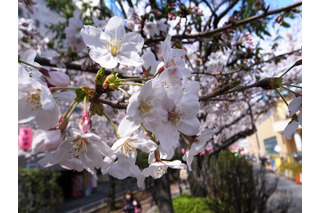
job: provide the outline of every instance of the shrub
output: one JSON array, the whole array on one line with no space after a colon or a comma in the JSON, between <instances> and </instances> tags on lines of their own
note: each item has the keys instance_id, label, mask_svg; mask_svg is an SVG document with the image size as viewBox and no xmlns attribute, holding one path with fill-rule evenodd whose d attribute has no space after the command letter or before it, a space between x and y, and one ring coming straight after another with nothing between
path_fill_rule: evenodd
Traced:
<instances>
[{"instance_id":1,"label":"shrub","mask_svg":"<svg viewBox=\"0 0 320 213\"><path fill-rule=\"evenodd\" d=\"M283 172L285 171L285 169L292 171L292 173L295 177L296 173L302 173L302 164L300 163L296 163L294 162L290 163L286 162L282 162L282 163L280 167L280 171Z\"/></svg>"},{"instance_id":2,"label":"shrub","mask_svg":"<svg viewBox=\"0 0 320 213\"><path fill-rule=\"evenodd\" d=\"M255 208L255 196L256 194L255 183L252 166L247 160L241 157L233 156L235 155L228 151L220 151L218 158L212 158L210 167L211 171L210 176L208 182L208 196L213 199L223 201L221 202L227 203L235 209L235 212L243 213L246 212L253 212Z\"/></svg>"},{"instance_id":3,"label":"shrub","mask_svg":"<svg viewBox=\"0 0 320 213\"><path fill-rule=\"evenodd\" d=\"M18 203L19 212L26 212L30 213L35 212L53 212L55 206L62 195L62 191L56 181L60 174L56 171L46 171L39 169L35 168L31 169L19 168L18 173L18 183L19 191L18 189L19 205Z\"/></svg>"},{"instance_id":4,"label":"shrub","mask_svg":"<svg viewBox=\"0 0 320 213\"><path fill-rule=\"evenodd\" d=\"M182 195L173 199L173 204L174 212L177 213L196 213L200 212L203 213L222 212L226 213L231 212L229 213L233 212L232 207L227 205L226 203L225 203L207 198L192 197L189 195Z\"/></svg>"}]
</instances>

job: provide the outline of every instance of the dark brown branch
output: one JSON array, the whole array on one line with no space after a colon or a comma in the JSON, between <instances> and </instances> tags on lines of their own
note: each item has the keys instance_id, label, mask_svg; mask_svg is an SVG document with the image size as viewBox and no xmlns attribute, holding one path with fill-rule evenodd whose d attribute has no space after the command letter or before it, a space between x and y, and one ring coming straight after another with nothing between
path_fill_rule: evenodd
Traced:
<instances>
[{"instance_id":1,"label":"dark brown branch","mask_svg":"<svg viewBox=\"0 0 320 213\"><path fill-rule=\"evenodd\" d=\"M98 68L94 68L85 70L82 70L81 65L72 63L65 63L66 68L68 69L75 70L79 70L91 73L97 73L98 69L99 70ZM37 56L36 55L35 62L36 62L43 66L56 67L56 65L51 63L49 59L43 57ZM106 70L106 73L111 74L111 71Z\"/></svg>"},{"instance_id":2,"label":"dark brown branch","mask_svg":"<svg viewBox=\"0 0 320 213\"><path fill-rule=\"evenodd\" d=\"M234 120L228 124L227 124L223 126L216 132L215 131L215 135L217 135L221 133L224 129L229 128L229 127L234 125L238 122L243 118L247 116L248 115L247 111L246 113L244 113Z\"/></svg>"},{"instance_id":3,"label":"dark brown branch","mask_svg":"<svg viewBox=\"0 0 320 213\"><path fill-rule=\"evenodd\" d=\"M119 4L125 19L127 19L127 15L125 10L122 4L121 0L117 0L117 1Z\"/></svg>"},{"instance_id":4,"label":"dark brown branch","mask_svg":"<svg viewBox=\"0 0 320 213\"><path fill-rule=\"evenodd\" d=\"M226 0L222 1L214 8L215 13L217 11L218 11L219 8L226 2L228 1Z\"/></svg>"},{"instance_id":5,"label":"dark brown branch","mask_svg":"<svg viewBox=\"0 0 320 213\"><path fill-rule=\"evenodd\" d=\"M94 68L83 70L81 66L81 65L73 63L65 63L66 69L81 71L86 72L92 73L96 74L100 68ZM35 62L36 62L40 64L41 66L56 67L57 67L56 65L51 63L49 59L43 57L37 56L36 55ZM124 76L120 73L119 72L118 77L127 79L134 78L140 78L137 76ZM111 70L105 70L105 74L107 75L111 74Z\"/></svg>"},{"instance_id":6,"label":"dark brown branch","mask_svg":"<svg viewBox=\"0 0 320 213\"><path fill-rule=\"evenodd\" d=\"M235 89L230 90L229 84L225 85L220 88L216 90L210 94L203 96L199 97L199 101L205 101L209 100L209 99L220 95L227 94L233 92L240 91L254 87L260 87L260 81L253 84L245 86L240 86L233 88Z\"/></svg>"},{"instance_id":7,"label":"dark brown branch","mask_svg":"<svg viewBox=\"0 0 320 213\"><path fill-rule=\"evenodd\" d=\"M215 29L218 27L218 24L221 19L239 2L239 0L236 0L230 4L219 16L214 19L213 25Z\"/></svg>"},{"instance_id":8,"label":"dark brown branch","mask_svg":"<svg viewBox=\"0 0 320 213\"><path fill-rule=\"evenodd\" d=\"M98 98L100 99L97 100L101 103L106 104L114 108L119 109L126 109L128 105L128 103L117 101L113 101L105 99Z\"/></svg>"},{"instance_id":9,"label":"dark brown branch","mask_svg":"<svg viewBox=\"0 0 320 213\"><path fill-rule=\"evenodd\" d=\"M246 19L239 21L234 22L236 23L231 24L209 31L205 32L201 32L193 34L189 34L177 35L172 36L172 40L193 39L208 37L212 36L221 32L237 27L265 17L271 15L279 13L286 11L289 11L294 8L302 5L302 2L298 2L281 8L269 11L266 12L258 15L252 16ZM149 39L145 40L145 44L153 43L162 41L166 38L162 37L156 37Z\"/></svg>"},{"instance_id":10,"label":"dark brown branch","mask_svg":"<svg viewBox=\"0 0 320 213\"><path fill-rule=\"evenodd\" d=\"M296 50L282 54L275 56L269 59L264 61L260 61L255 63L248 67L244 68L229 72L217 72L213 73L195 72L191 73L193 74L197 74L213 76L228 75L236 73L243 71L249 70L255 66L260 65L266 63L271 63L272 61L279 60L286 57L287 56L292 55L301 51L301 49L298 49Z\"/></svg>"},{"instance_id":11,"label":"dark brown branch","mask_svg":"<svg viewBox=\"0 0 320 213\"><path fill-rule=\"evenodd\" d=\"M215 145L211 154L210 155L210 156L214 154L215 153L219 152L224 149L225 149L229 146L236 142L238 140L244 138L253 134L257 131L256 130L255 125L253 128L244 130L245 131L241 131L236 134L232 136L226 140L220 145Z\"/></svg>"}]
</instances>

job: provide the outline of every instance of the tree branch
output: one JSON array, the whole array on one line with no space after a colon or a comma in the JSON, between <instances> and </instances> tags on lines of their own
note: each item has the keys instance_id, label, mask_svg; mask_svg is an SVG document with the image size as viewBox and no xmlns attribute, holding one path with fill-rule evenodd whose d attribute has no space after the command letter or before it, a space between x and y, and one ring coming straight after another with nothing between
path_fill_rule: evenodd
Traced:
<instances>
[{"instance_id":1,"label":"tree branch","mask_svg":"<svg viewBox=\"0 0 320 213\"><path fill-rule=\"evenodd\" d=\"M255 125L253 128L244 130L245 131L241 131L236 134L232 136L226 140L220 145L215 145L211 154L210 155L210 156L216 153L221 151L221 150L225 149L229 146L236 142L238 140L242 138L244 138L253 134L257 131L256 130Z\"/></svg>"},{"instance_id":2,"label":"tree branch","mask_svg":"<svg viewBox=\"0 0 320 213\"><path fill-rule=\"evenodd\" d=\"M81 67L81 65L73 63L65 63L66 69L81 71L86 72L92 73L96 74L100 68L94 68L83 70ZM57 67L56 65L51 63L49 59L43 57L37 56L36 55L35 62L36 62L40 64L41 66L56 67ZM123 78L129 79L132 78L141 78L138 76L125 76L120 73L119 72L118 77ZM106 70L105 68L105 74L107 75L111 74L111 70Z\"/></svg>"},{"instance_id":3,"label":"tree branch","mask_svg":"<svg viewBox=\"0 0 320 213\"><path fill-rule=\"evenodd\" d=\"M229 5L219 16L214 19L213 25L215 29L218 27L218 24L221 19L239 2L239 0L234 0L236 1L232 2L233 3Z\"/></svg>"},{"instance_id":4,"label":"tree branch","mask_svg":"<svg viewBox=\"0 0 320 213\"><path fill-rule=\"evenodd\" d=\"M201 32L193 34L189 34L177 35L172 36L172 40L193 39L202 38L212 36L221 32L240 26L251 22L265 17L271 15L283 12L284 11L289 11L294 8L302 5L302 2L298 2L281 8L269 11L267 11L264 13L258 15L252 16L246 19L239 21L234 22L236 23L231 24L209 31L205 32ZM149 39L145 40L145 44L153 43L157 42L164 41L165 37L156 37Z\"/></svg>"},{"instance_id":5,"label":"tree branch","mask_svg":"<svg viewBox=\"0 0 320 213\"><path fill-rule=\"evenodd\" d=\"M117 101L113 101L105 99L98 98L100 99L97 100L101 103L106 104L114 108L119 109L126 109L128 105L128 103Z\"/></svg>"}]
</instances>

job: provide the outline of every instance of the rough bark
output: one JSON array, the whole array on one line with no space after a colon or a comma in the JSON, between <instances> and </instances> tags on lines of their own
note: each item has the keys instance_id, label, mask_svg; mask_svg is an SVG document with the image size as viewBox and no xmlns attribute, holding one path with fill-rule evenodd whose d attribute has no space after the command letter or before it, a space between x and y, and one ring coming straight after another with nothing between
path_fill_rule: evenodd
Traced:
<instances>
[{"instance_id":1,"label":"rough bark","mask_svg":"<svg viewBox=\"0 0 320 213\"><path fill-rule=\"evenodd\" d=\"M107 210L108 212L115 209L115 178L110 175L109 176L109 186L108 193L107 206Z\"/></svg>"},{"instance_id":2,"label":"rough bark","mask_svg":"<svg viewBox=\"0 0 320 213\"><path fill-rule=\"evenodd\" d=\"M156 190L157 203L160 213L172 213L174 212L172 203L172 199L170 189L170 183L168 175L168 173L159 178L154 181Z\"/></svg>"}]
</instances>

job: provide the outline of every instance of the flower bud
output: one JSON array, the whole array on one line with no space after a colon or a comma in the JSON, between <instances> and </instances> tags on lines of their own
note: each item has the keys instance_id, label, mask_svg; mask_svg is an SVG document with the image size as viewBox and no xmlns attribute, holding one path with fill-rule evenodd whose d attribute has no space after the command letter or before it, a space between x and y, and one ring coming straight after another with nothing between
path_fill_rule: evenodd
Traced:
<instances>
[{"instance_id":1,"label":"flower bud","mask_svg":"<svg viewBox=\"0 0 320 213\"><path fill-rule=\"evenodd\" d=\"M186 153L185 149L183 148L182 147L181 151L183 155Z\"/></svg>"},{"instance_id":2,"label":"flower bud","mask_svg":"<svg viewBox=\"0 0 320 213\"><path fill-rule=\"evenodd\" d=\"M111 74L109 75L108 75L104 82L102 86L103 86L104 89L111 91L117 90L120 86L118 75L119 74Z\"/></svg>"},{"instance_id":3,"label":"flower bud","mask_svg":"<svg viewBox=\"0 0 320 213\"><path fill-rule=\"evenodd\" d=\"M49 72L49 76L50 77L46 76L45 77L49 83L55 86L60 87L67 87L69 85L70 81L70 80L69 76L64 73L60 72L59 72L56 70L50 70Z\"/></svg>"},{"instance_id":4,"label":"flower bud","mask_svg":"<svg viewBox=\"0 0 320 213\"><path fill-rule=\"evenodd\" d=\"M20 148L24 150L27 150L31 148L32 142L32 129L28 127L26 127L19 129L18 143Z\"/></svg>"},{"instance_id":5,"label":"flower bud","mask_svg":"<svg viewBox=\"0 0 320 213\"><path fill-rule=\"evenodd\" d=\"M91 127L92 122L91 121L88 110L83 110L81 120L80 118L79 124L79 128L83 133L87 133L88 131Z\"/></svg>"},{"instance_id":6,"label":"flower bud","mask_svg":"<svg viewBox=\"0 0 320 213\"><path fill-rule=\"evenodd\" d=\"M95 77L95 83L96 87L98 85L103 85L103 83L105 79L105 69L103 68L101 68L97 73Z\"/></svg>"}]
</instances>

